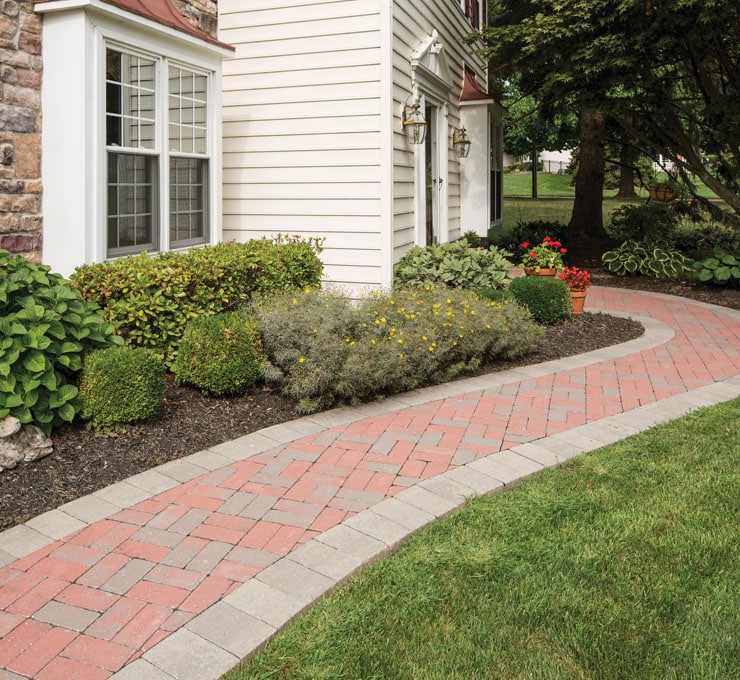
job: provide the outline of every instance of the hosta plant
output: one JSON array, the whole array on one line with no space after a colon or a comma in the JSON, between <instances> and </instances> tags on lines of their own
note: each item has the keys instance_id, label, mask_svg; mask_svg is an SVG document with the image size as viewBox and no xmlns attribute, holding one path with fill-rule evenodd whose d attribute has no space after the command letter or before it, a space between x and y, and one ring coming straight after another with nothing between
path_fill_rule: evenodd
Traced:
<instances>
[{"instance_id":1,"label":"hosta plant","mask_svg":"<svg viewBox=\"0 0 740 680\"><path fill-rule=\"evenodd\" d=\"M620 276L639 274L661 278L679 279L691 270L692 261L677 250L666 246L652 246L629 239L616 249L604 253L602 257L602 263L613 273Z\"/></svg>"},{"instance_id":2,"label":"hosta plant","mask_svg":"<svg viewBox=\"0 0 740 680\"><path fill-rule=\"evenodd\" d=\"M113 334L113 325L104 322L95 303L83 300L81 295L63 276L51 272L48 266L34 264L0 249L0 419L10 414L23 423L33 423L47 433L63 422L71 422L80 410L76 381L86 351L123 343L122 339Z\"/></svg>"},{"instance_id":3,"label":"hosta plant","mask_svg":"<svg viewBox=\"0 0 740 680\"><path fill-rule=\"evenodd\" d=\"M728 286L740 284L740 251L733 253L727 252L717 248L713 253L712 256L694 263L694 267L697 272L697 277L699 281L718 285Z\"/></svg>"},{"instance_id":4,"label":"hosta plant","mask_svg":"<svg viewBox=\"0 0 740 680\"><path fill-rule=\"evenodd\" d=\"M512 264L507 258L510 254L503 250L493 247L486 249L471 249L466 238L456 242L435 244L426 247L414 246L396 266L394 284L398 288L433 286L473 289L480 287L501 288L506 287L511 280L510 271Z\"/></svg>"}]
</instances>

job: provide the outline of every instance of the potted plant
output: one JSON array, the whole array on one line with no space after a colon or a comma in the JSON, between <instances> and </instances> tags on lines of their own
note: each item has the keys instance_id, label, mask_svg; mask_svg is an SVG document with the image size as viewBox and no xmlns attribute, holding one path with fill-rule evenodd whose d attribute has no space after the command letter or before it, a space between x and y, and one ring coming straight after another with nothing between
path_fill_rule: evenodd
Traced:
<instances>
[{"instance_id":1,"label":"potted plant","mask_svg":"<svg viewBox=\"0 0 740 680\"><path fill-rule=\"evenodd\" d=\"M573 313L582 315L588 288L591 284L591 278L588 271L574 267L565 267L559 276L560 279L565 282L570 291L571 297L573 304Z\"/></svg>"},{"instance_id":2,"label":"potted plant","mask_svg":"<svg viewBox=\"0 0 740 680\"><path fill-rule=\"evenodd\" d=\"M520 264L527 275L553 276L564 267L562 257L568 250L562 246L560 241L553 240L547 235L540 244L531 247L529 242L523 242L519 245L524 251Z\"/></svg>"}]
</instances>

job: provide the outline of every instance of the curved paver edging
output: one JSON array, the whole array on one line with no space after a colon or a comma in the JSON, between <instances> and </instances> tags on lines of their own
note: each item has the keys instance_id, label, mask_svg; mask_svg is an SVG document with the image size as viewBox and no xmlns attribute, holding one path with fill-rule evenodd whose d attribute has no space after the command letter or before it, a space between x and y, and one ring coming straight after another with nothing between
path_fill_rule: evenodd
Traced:
<instances>
[{"instance_id":1,"label":"curved paver edging","mask_svg":"<svg viewBox=\"0 0 740 680\"><path fill-rule=\"evenodd\" d=\"M579 367L627 355L663 344L674 337L674 330L666 324L648 317L641 317L619 312L609 312L615 316L630 317L643 324L645 331L642 336L627 342L565 358L458 380L387 397L381 401L334 409L275 425L179 459L168 462L70 502L0 533L0 567L24 557L96 522L109 517L157 494L238 460L243 460L326 428L350 424L368 417L386 415L401 409L471 391L509 383L517 380L547 375L560 370Z\"/></svg>"},{"instance_id":2,"label":"curved paver edging","mask_svg":"<svg viewBox=\"0 0 740 680\"><path fill-rule=\"evenodd\" d=\"M363 565L383 555L419 528L463 505L470 495L499 491L534 473L696 409L740 396L740 331L728 326L717 333L732 343L725 350L734 369L697 374L692 366L682 368L687 374L666 391L654 387L653 402L636 408L634 393L622 398L622 412L592 416L582 406L582 425L565 424L554 435L524 438L505 437L500 450L492 455L479 452L474 461L451 461L448 471L390 492L380 501L316 535L272 562L216 600L158 642L116 673L100 669L102 678L156 680L204 680L216 678L259 647L286 622ZM566 388L579 385L573 376L600 375L620 370L627 371L627 387L634 391L642 372L654 370L661 381L660 361L684 360L676 348L701 346L701 322L724 316L732 323L740 321L740 312L670 296L595 287L593 310L637 318L645 327L645 335L630 342L573 357L457 381L391 397L381 402L325 412L269 428L166 464L72 502L0 534L0 567L110 516L135 505L204 476L218 475L220 468L249 463L253 457L278 450L291 453L290 445L343 428L345 434L358 425L403 413L418 412L430 406L440 407L440 422L428 421L428 428L456 427L442 412L442 406L462 404L475 393L500 395L502 403L510 386L552 385L551 416L558 418L557 379L564 376ZM642 304L646 313L672 319L674 326L647 315L628 312ZM711 341L712 348L700 351L711 357L718 343ZM51 662L38 677L51 677Z\"/></svg>"}]
</instances>

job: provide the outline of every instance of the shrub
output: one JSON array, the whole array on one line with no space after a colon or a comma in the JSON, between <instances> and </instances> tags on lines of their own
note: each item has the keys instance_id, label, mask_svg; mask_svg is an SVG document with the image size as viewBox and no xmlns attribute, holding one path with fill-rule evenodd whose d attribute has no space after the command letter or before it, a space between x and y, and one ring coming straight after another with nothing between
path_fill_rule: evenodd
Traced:
<instances>
[{"instance_id":1,"label":"shrub","mask_svg":"<svg viewBox=\"0 0 740 680\"><path fill-rule=\"evenodd\" d=\"M145 254L79 267L71 277L85 298L93 300L103 307L105 318L112 323L128 344L150 348L171 367L178 344L188 320L199 316L237 309L247 301L253 294L317 284L322 274L317 242L282 237L276 241L263 239L240 243L227 243L193 249L186 253L163 253L153 257Z\"/></svg>"},{"instance_id":2,"label":"shrub","mask_svg":"<svg viewBox=\"0 0 740 680\"><path fill-rule=\"evenodd\" d=\"M193 385L204 393L218 396L236 394L255 384L261 376L260 364L263 360L256 323L235 313L227 312L215 315L198 317L188 323L179 345L177 356L172 369L177 382Z\"/></svg>"},{"instance_id":3,"label":"shrub","mask_svg":"<svg viewBox=\"0 0 740 680\"><path fill-rule=\"evenodd\" d=\"M626 204L616 209L612 214L611 221L606 228L607 233L614 238L625 241L630 240L644 242L649 245L673 244L674 231L678 222L677 214L666 203L658 203L632 204Z\"/></svg>"},{"instance_id":4,"label":"shrub","mask_svg":"<svg viewBox=\"0 0 740 680\"><path fill-rule=\"evenodd\" d=\"M565 241L566 225L557 221L533 220L534 221L520 222L511 229L496 236L495 241L497 245L513 252L518 252L522 242L537 243L542 243L545 237L549 237L553 240L558 241Z\"/></svg>"},{"instance_id":5,"label":"shrub","mask_svg":"<svg viewBox=\"0 0 740 680\"><path fill-rule=\"evenodd\" d=\"M467 243L470 248L477 248L481 247L481 238L476 231L472 230L468 230L462 235L462 239L464 239Z\"/></svg>"},{"instance_id":6,"label":"shrub","mask_svg":"<svg viewBox=\"0 0 740 680\"><path fill-rule=\"evenodd\" d=\"M61 275L51 272L48 266L34 264L0 249L0 419L10 414L23 423L34 423L47 434L62 422L71 422L80 409L76 379L82 367L84 353L95 348L103 348L124 342L113 334L113 325L104 322L97 305L87 301Z\"/></svg>"},{"instance_id":7,"label":"shrub","mask_svg":"<svg viewBox=\"0 0 740 680\"><path fill-rule=\"evenodd\" d=\"M547 324L552 324L560 319L568 317L572 312L572 302L568 286L562 281L553 277L525 276L513 280L509 288L516 301L530 311L534 319L540 323Z\"/></svg>"},{"instance_id":8,"label":"shrub","mask_svg":"<svg viewBox=\"0 0 740 680\"><path fill-rule=\"evenodd\" d=\"M620 276L637 273L658 278L679 278L691 270L691 260L673 248L665 248L629 240L627 240L617 249L605 252L602 256L602 263L613 273Z\"/></svg>"},{"instance_id":9,"label":"shrub","mask_svg":"<svg viewBox=\"0 0 740 680\"><path fill-rule=\"evenodd\" d=\"M253 309L261 324L264 347L272 366L265 374L266 379L282 385L285 393L297 399L300 411L309 412L339 403L370 399L442 381L473 369L494 358L519 356L531 350L541 335L541 331L531 320L530 315L516 304L482 301L471 291L429 287L425 289L397 290L390 293L375 293L355 304L335 293L313 290L292 296L282 295L257 301Z\"/></svg>"},{"instance_id":10,"label":"shrub","mask_svg":"<svg viewBox=\"0 0 740 680\"><path fill-rule=\"evenodd\" d=\"M694 267L697 273L697 278L700 282L726 286L737 286L740 282L740 251L736 251L734 254L716 248L711 257L705 259L694 263Z\"/></svg>"},{"instance_id":11,"label":"shrub","mask_svg":"<svg viewBox=\"0 0 740 680\"><path fill-rule=\"evenodd\" d=\"M515 302L515 298L509 289L497 289L485 287L480 287L475 289L475 294L482 299L502 303L508 301Z\"/></svg>"},{"instance_id":12,"label":"shrub","mask_svg":"<svg viewBox=\"0 0 740 680\"><path fill-rule=\"evenodd\" d=\"M511 254L494 247L487 250L470 249L466 239L451 243L443 243L431 245L426 247L414 246L395 267L395 286L399 288L408 287L421 287L433 285L440 285L456 288L474 288L482 286L496 288L505 287L510 279L511 262L507 258Z\"/></svg>"},{"instance_id":13,"label":"shrub","mask_svg":"<svg viewBox=\"0 0 740 680\"><path fill-rule=\"evenodd\" d=\"M702 222L688 221L681 221L676 231L674 242L675 247L684 252L694 256L709 255L716 249L731 252L736 249L740 241L740 230L734 224L711 221Z\"/></svg>"},{"instance_id":14,"label":"shrub","mask_svg":"<svg viewBox=\"0 0 740 680\"><path fill-rule=\"evenodd\" d=\"M90 421L94 429L107 428L148 419L154 415L163 401L165 368L163 362L150 351L143 348L112 347L91 352L86 356L80 380L80 397L82 404L81 418Z\"/></svg>"}]
</instances>

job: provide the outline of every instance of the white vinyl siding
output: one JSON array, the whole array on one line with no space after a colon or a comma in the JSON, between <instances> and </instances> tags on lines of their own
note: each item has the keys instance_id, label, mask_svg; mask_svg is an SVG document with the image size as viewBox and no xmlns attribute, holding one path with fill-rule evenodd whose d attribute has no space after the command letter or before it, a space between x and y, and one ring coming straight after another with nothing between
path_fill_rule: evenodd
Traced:
<instances>
[{"instance_id":1,"label":"white vinyl siding","mask_svg":"<svg viewBox=\"0 0 740 680\"><path fill-rule=\"evenodd\" d=\"M223 0L219 3L221 39L237 47L234 58L224 62L224 166L223 207L224 239L242 239L284 233L325 237L322 256L327 280L355 288L381 285L381 83L380 30L377 4L372 0L344 0L337 2L293 2L262 0L246 9L241 1Z\"/></svg>"}]
</instances>

